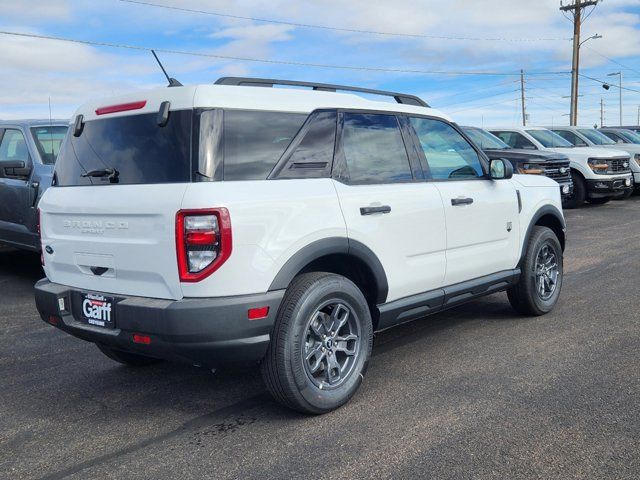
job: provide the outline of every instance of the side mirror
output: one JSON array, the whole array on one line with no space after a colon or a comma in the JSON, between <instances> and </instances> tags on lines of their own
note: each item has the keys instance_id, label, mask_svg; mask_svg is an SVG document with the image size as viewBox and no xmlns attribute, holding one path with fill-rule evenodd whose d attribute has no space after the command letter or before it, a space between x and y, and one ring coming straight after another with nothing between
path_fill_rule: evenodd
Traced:
<instances>
[{"instance_id":1,"label":"side mirror","mask_svg":"<svg viewBox=\"0 0 640 480\"><path fill-rule=\"evenodd\" d=\"M2 176L10 178L24 178L29 176L31 172L31 167L27 166L27 162L23 160L10 160L6 161L0 161L0 167Z\"/></svg>"},{"instance_id":2,"label":"side mirror","mask_svg":"<svg viewBox=\"0 0 640 480\"><path fill-rule=\"evenodd\" d=\"M490 161L490 177L495 180L506 179L512 178L514 172L512 164L508 161L503 159L495 159Z\"/></svg>"}]
</instances>

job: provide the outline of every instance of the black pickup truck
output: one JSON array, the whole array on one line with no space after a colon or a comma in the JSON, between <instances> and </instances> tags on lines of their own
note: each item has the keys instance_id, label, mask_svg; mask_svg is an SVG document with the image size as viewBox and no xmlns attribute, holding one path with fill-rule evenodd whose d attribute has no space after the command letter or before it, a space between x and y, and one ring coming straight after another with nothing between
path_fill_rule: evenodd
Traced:
<instances>
[{"instance_id":1,"label":"black pickup truck","mask_svg":"<svg viewBox=\"0 0 640 480\"><path fill-rule=\"evenodd\" d=\"M567 156L557 153L512 148L499 138L487 131L477 127L463 126L461 130L491 159L507 159L513 166L516 173L523 174L534 174L546 176L553 179L560 184L561 195L563 202L573 194L573 184L570 172L570 162Z\"/></svg>"},{"instance_id":2,"label":"black pickup truck","mask_svg":"<svg viewBox=\"0 0 640 480\"><path fill-rule=\"evenodd\" d=\"M13 121L0 121L0 244L35 251L40 249L38 226L37 204L43 192L50 186L57 154L68 129L68 121L58 120L15 120Z\"/></svg>"}]
</instances>

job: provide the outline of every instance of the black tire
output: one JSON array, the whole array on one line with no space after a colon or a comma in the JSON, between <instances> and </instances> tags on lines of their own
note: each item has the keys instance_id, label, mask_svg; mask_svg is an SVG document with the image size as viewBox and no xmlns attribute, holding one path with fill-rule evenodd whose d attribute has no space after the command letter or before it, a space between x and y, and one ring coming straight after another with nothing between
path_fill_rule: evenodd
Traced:
<instances>
[{"instance_id":1,"label":"black tire","mask_svg":"<svg viewBox=\"0 0 640 480\"><path fill-rule=\"evenodd\" d=\"M114 349L105 345L97 343L96 345L103 354L115 361L133 367L141 367L155 364L161 362L162 360L155 358L123 351Z\"/></svg>"},{"instance_id":2,"label":"black tire","mask_svg":"<svg viewBox=\"0 0 640 480\"><path fill-rule=\"evenodd\" d=\"M608 203L611 199L611 197L600 197L598 198L588 198L587 200L590 204L597 205L602 205Z\"/></svg>"},{"instance_id":3,"label":"black tire","mask_svg":"<svg viewBox=\"0 0 640 480\"><path fill-rule=\"evenodd\" d=\"M568 209L573 209L582 207L587 197L586 186L585 182L582 176L576 172L572 170L571 172L571 176L573 184L573 192L571 196L563 199L563 208Z\"/></svg>"},{"instance_id":4,"label":"black tire","mask_svg":"<svg viewBox=\"0 0 640 480\"><path fill-rule=\"evenodd\" d=\"M556 235L551 229L541 226L534 226L527 245L525 256L521 264L521 275L518 283L507 291L509 300L513 308L522 315L537 316L550 312L556 304L559 297L563 281L563 255L560 243ZM555 256L557 267L557 274L554 285L553 292L546 292L542 295L539 288L540 283L537 279L537 268L539 263L538 259L546 246Z\"/></svg>"},{"instance_id":5,"label":"black tire","mask_svg":"<svg viewBox=\"0 0 640 480\"><path fill-rule=\"evenodd\" d=\"M296 277L286 292L275 323L268 351L260 366L266 387L276 400L285 406L304 413L313 414L322 414L338 408L350 400L357 390L366 371L371 352L373 339L372 322L369 307L362 293L355 284L343 276L322 272L311 272ZM333 322L342 325L332 333L328 325ZM345 332L358 332L347 336L356 336L347 342ZM329 335L329 339L321 340L321 332ZM350 356L344 349L352 348L354 353ZM335 377L336 373L341 375L339 381ZM317 353L308 359L312 351ZM310 371L317 367L315 374Z\"/></svg>"}]
</instances>

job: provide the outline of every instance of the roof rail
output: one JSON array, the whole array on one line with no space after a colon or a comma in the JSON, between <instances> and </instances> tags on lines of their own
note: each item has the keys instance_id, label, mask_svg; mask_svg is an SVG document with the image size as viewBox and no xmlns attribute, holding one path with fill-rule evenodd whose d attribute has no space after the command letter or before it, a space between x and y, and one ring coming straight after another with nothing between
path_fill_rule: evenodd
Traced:
<instances>
[{"instance_id":1,"label":"roof rail","mask_svg":"<svg viewBox=\"0 0 640 480\"><path fill-rule=\"evenodd\" d=\"M242 77L221 77L214 83L218 85L249 86L272 87L276 85L299 86L312 88L313 90L334 92L339 91L349 91L377 95L394 97L396 103L426 107L430 106L420 98L413 95L387 91L348 86L300 81Z\"/></svg>"}]
</instances>

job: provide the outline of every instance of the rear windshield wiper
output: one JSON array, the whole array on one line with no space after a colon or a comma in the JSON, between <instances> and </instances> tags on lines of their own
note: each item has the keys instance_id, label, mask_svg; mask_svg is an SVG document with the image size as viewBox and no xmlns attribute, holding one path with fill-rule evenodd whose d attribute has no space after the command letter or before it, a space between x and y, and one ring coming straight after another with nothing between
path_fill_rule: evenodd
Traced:
<instances>
[{"instance_id":1,"label":"rear windshield wiper","mask_svg":"<svg viewBox=\"0 0 640 480\"><path fill-rule=\"evenodd\" d=\"M117 183L118 181L119 172L114 168L105 168L101 169L95 169L85 173L80 176L83 177L102 178L107 177L111 183Z\"/></svg>"}]
</instances>

